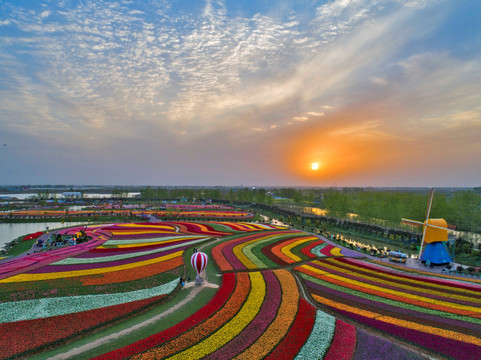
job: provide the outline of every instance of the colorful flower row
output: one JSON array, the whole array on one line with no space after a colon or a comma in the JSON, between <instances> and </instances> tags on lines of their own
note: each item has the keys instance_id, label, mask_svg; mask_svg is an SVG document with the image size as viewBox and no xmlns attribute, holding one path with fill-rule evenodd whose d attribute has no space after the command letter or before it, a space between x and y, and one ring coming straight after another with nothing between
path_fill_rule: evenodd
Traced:
<instances>
[{"instance_id":1,"label":"colorful flower row","mask_svg":"<svg viewBox=\"0 0 481 360\"><path fill-rule=\"evenodd\" d=\"M86 333L99 327L107 325L112 322L144 309L164 299L166 295L161 295L153 297L129 302L86 311L32 320L26 320L0 324L0 353L2 358L25 355L32 352L48 346L54 345L69 339Z\"/></svg>"},{"instance_id":2,"label":"colorful flower row","mask_svg":"<svg viewBox=\"0 0 481 360\"><path fill-rule=\"evenodd\" d=\"M479 337L481 330L481 289L465 288L444 281L440 282L434 279L420 278L362 262L354 259L339 258L316 261L294 268L300 272L312 297L320 304L342 315L386 333L451 358L462 359L474 359L481 357L481 341Z\"/></svg>"},{"instance_id":3,"label":"colorful flower row","mask_svg":"<svg viewBox=\"0 0 481 360\"><path fill-rule=\"evenodd\" d=\"M113 292L123 291L125 287L134 290L152 282L150 278L157 278L160 274L170 272L174 276L180 273L176 270L183 266L182 254L185 249L195 245L213 235L229 235L237 231L254 231L258 229L273 229L260 224L238 223L195 223L175 222L157 224L148 223L95 225L87 228L87 235L97 240L65 248L35 254L13 262L10 267L2 263L0 274L3 290L0 301L8 301L12 299L34 299L39 297L43 288L48 293L49 288L57 289L61 295L70 287L69 296L91 291L94 295L100 291L97 287L102 285L109 286ZM76 228L61 230L62 233L74 233L83 228ZM179 231L200 235L182 235ZM216 228L220 228L225 231L217 231ZM112 234L113 238L106 242Z\"/></svg>"},{"instance_id":4,"label":"colorful flower row","mask_svg":"<svg viewBox=\"0 0 481 360\"><path fill-rule=\"evenodd\" d=\"M313 235L301 231L293 230L273 230L271 231L232 237L227 241L216 246L212 251L213 258L221 271L241 270L250 269L262 269L283 266L306 260L320 256L341 256L340 249L331 245L326 245L324 241Z\"/></svg>"},{"instance_id":5,"label":"colorful flower row","mask_svg":"<svg viewBox=\"0 0 481 360\"><path fill-rule=\"evenodd\" d=\"M41 231L33 233L27 235L23 237L22 241L26 241L36 239L40 237L43 233L44 232Z\"/></svg>"},{"instance_id":6,"label":"colorful flower row","mask_svg":"<svg viewBox=\"0 0 481 360\"><path fill-rule=\"evenodd\" d=\"M374 358L368 356L383 354L387 360L390 356L377 346L391 344L386 348L394 354L405 353L398 359L421 359L409 351L402 350L393 344L373 336L358 335L358 330L352 326L316 309L300 297L296 281L292 274L286 270L243 273L227 273L223 275L222 285L214 298L203 308L193 315L169 329L100 356L94 359L164 359L255 359L302 359L323 358L328 360ZM362 349L362 357L356 356L357 348Z\"/></svg>"},{"instance_id":7,"label":"colorful flower row","mask_svg":"<svg viewBox=\"0 0 481 360\"><path fill-rule=\"evenodd\" d=\"M222 237L227 236L233 234L233 230L227 230L223 227L219 230L215 225L208 222L180 222L164 222L164 224L169 224L176 227L179 233L186 234L195 234L207 236L218 237Z\"/></svg>"},{"instance_id":8,"label":"colorful flower row","mask_svg":"<svg viewBox=\"0 0 481 360\"><path fill-rule=\"evenodd\" d=\"M471 284L467 282L453 281L453 280L430 276L426 273L416 274L407 274L404 272L399 272L392 268L386 267L382 265L377 265L360 260L352 259L338 259L337 263L342 263L343 266L370 274L383 274L388 277L395 279L402 279L418 286L426 285L427 286L435 287L444 291L456 289L460 288L463 293L467 292L474 295L479 295L480 286L476 284Z\"/></svg>"},{"instance_id":9,"label":"colorful flower row","mask_svg":"<svg viewBox=\"0 0 481 360\"><path fill-rule=\"evenodd\" d=\"M75 257L69 258L50 264L50 266L101 263L106 263L143 257L168 251L198 244L204 242L208 238L200 236L175 236L177 237L165 238L160 241L153 241L148 238L149 242L145 242L145 239L139 240L128 240L129 244L125 244L122 240L119 245L112 248L111 245L116 245L120 242L115 240L108 241L93 251L84 253ZM135 241L143 241L140 244Z\"/></svg>"},{"instance_id":10,"label":"colorful flower row","mask_svg":"<svg viewBox=\"0 0 481 360\"><path fill-rule=\"evenodd\" d=\"M102 229L111 233L114 239L144 238L153 237L171 236L177 233L177 228L173 224L159 223L127 223L123 224L117 224L97 225L90 228Z\"/></svg>"},{"instance_id":11,"label":"colorful flower row","mask_svg":"<svg viewBox=\"0 0 481 360\"><path fill-rule=\"evenodd\" d=\"M214 222L212 221L208 223L214 227L219 226L223 227L218 229L225 229L225 231L244 232L260 231L267 230L275 230L284 229L284 227L280 226L273 225L260 223L240 222Z\"/></svg>"},{"instance_id":12,"label":"colorful flower row","mask_svg":"<svg viewBox=\"0 0 481 360\"><path fill-rule=\"evenodd\" d=\"M166 217L189 218L197 218L201 217L216 218L236 218L249 219L254 217L254 214L245 211L227 210L214 210L198 209L196 210L167 211L160 211L144 212L146 213L150 213L158 217Z\"/></svg>"},{"instance_id":13,"label":"colorful flower row","mask_svg":"<svg viewBox=\"0 0 481 360\"><path fill-rule=\"evenodd\" d=\"M55 217L57 218L69 216L102 216L124 214L141 214L141 211L138 210L134 211L128 209L122 210L104 209L106 210L75 210L77 211L70 210L68 211L64 210L60 210L36 209L34 210L26 210L16 211L5 213L7 212L0 213L0 216L10 216L18 218L19 217Z\"/></svg>"},{"instance_id":14,"label":"colorful flower row","mask_svg":"<svg viewBox=\"0 0 481 360\"><path fill-rule=\"evenodd\" d=\"M20 258L16 258L0 263L0 282L5 281L1 279L10 278L18 274L42 267L56 261L80 254L103 244L108 238L108 236L102 232L87 232L92 239L88 242L68 247L57 249L47 252L41 252L27 255ZM65 232L68 230L62 230Z\"/></svg>"},{"instance_id":15,"label":"colorful flower row","mask_svg":"<svg viewBox=\"0 0 481 360\"><path fill-rule=\"evenodd\" d=\"M421 270L406 268L406 267L393 264L389 263L385 263L380 261L374 260L370 260L370 262L379 266L386 267L393 269L402 271L407 273L420 274L427 276L432 276ZM447 275L443 274L436 274L435 276L438 278L442 278L448 280L452 280L459 283L460 278L456 276ZM481 284L481 280L472 278L463 278L462 281L466 283L470 283L470 282L474 283Z\"/></svg>"},{"instance_id":16,"label":"colorful flower row","mask_svg":"<svg viewBox=\"0 0 481 360\"><path fill-rule=\"evenodd\" d=\"M99 285L109 286L110 291L117 292L128 290L138 290L145 286L152 287L152 283L161 279L168 280L181 275L180 271L184 264L182 255L184 250L208 239L207 237L196 235L183 236L175 232L176 236L167 236L151 239L121 240L112 240L96 243L97 247L93 249L83 247L83 252L76 256L64 259L65 256L59 256L59 252L78 250L90 242L54 251L35 254L43 259L43 265L15 275L8 276L1 280L4 292L0 297L0 301L8 301L12 299L37 299L41 294L41 289L45 289L48 294L48 289L53 288L58 290L59 294L49 294L49 296L59 296L65 293L69 295L86 294L91 293L96 294L102 291ZM101 233L102 227L87 230L89 234L94 232ZM21 293L22 288L30 296L25 296ZM107 225L109 229L121 226ZM160 276L168 273L167 277Z\"/></svg>"},{"instance_id":17,"label":"colorful flower row","mask_svg":"<svg viewBox=\"0 0 481 360\"><path fill-rule=\"evenodd\" d=\"M0 303L0 323L9 323L18 321L38 319L86 311L133 301L142 300L163 295L170 294L178 285L180 279L175 279L170 282L153 288L121 293L112 293L104 294L46 298L22 301Z\"/></svg>"},{"instance_id":18,"label":"colorful flower row","mask_svg":"<svg viewBox=\"0 0 481 360\"><path fill-rule=\"evenodd\" d=\"M213 209L234 210L233 206L213 204L205 205L185 204L166 204L166 208L167 207L175 209L182 209L193 210L202 209L206 210Z\"/></svg>"}]
</instances>

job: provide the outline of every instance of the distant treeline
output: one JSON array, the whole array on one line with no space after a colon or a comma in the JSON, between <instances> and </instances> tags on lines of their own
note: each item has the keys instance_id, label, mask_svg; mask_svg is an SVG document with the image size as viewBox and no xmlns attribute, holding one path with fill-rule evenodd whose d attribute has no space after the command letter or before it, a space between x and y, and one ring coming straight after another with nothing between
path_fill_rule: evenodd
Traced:
<instances>
[{"instance_id":1,"label":"distant treeline","mask_svg":"<svg viewBox=\"0 0 481 360\"><path fill-rule=\"evenodd\" d=\"M368 191L348 192L336 190L329 190L324 193L321 206L329 212L330 216L342 218L346 218L349 213L357 214L360 221L367 222L374 222L378 219L387 221L392 225L397 225L402 217L421 221L425 220L428 199L429 195L401 192L377 191ZM472 190L456 192L450 195L435 193L430 218L444 218L449 224L456 225L457 229L462 231L481 232L481 194Z\"/></svg>"},{"instance_id":2,"label":"distant treeline","mask_svg":"<svg viewBox=\"0 0 481 360\"><path fill-rule=\"evenodd\" d=\"M417 191L375 190L359 188L326 189L290 188L257 188L251 187L229 188L224 187L216 188L182 188L148 187L141 190L141 198L146 200L151 199L208 199L233 202L252 203L271 205L283 203L319 207L328 211L328 216L343 219L349 218L349 214L356 214L359 221L369 223L375 223L398 228L402 217L420 221L424 221L429 194L428 188L424 193ZM439 191L435 192L431 213L431 218L444 218L448 223L456 226L461 231L481 232L481 191L477 188L472 190L452 191Z\"/></svg>"}]
</instances>

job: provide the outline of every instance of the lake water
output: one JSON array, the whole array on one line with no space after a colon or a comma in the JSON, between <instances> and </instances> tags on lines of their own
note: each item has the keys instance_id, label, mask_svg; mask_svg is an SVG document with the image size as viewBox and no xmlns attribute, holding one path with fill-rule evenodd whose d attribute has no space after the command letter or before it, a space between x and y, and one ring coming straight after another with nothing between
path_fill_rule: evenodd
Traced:
<instances>
[{"instance_id":1,"label":"lake water","mask_svg":"<svg viewBox=\"0 0 481 360\"><path fill-rule=\"evenodd\" d=\"M12 194L0 193L0 197L14 197L20 200L24 200L30 198L35 197L39 194L35 193L28 193ZM82 196L85 198L92 199L101 199L106 198L110 199L112 195L111 193L105 193L107 194L99 193L86 193ZM63 198L62 193L51 193L50 195L55 198L59 199ZM140 195L140 192L129 192L128 195L129 198L135 197Z\"/></svg>"},{"instance_id":2,"label":"lake water","mask_svg":"<svg viewBox=\"0 0 481 360\"><path fill-rule=\"evenodd\" d=\"M21 236L40 231L45 231L47 227L51 230L58 228L68 227L86 224L85 222L64 222L63 224L60 222L46 222L44 223L0 223L0 248L4 248L4 245Z\"/></svg>"}]
</instances>

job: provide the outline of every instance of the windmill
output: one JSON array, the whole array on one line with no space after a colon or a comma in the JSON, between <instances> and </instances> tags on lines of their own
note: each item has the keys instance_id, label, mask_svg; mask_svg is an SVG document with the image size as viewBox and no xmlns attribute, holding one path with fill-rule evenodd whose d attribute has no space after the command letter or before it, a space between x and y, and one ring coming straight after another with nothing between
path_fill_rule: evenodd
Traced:
<instances>
[{"instance_id":1,"label":"windmill","mask_svg":"<svg viewBox=\"0 0 481 360\"><path fill-rule=\"evenodd\" d=\"M443 219L431 219L430 215L434 194L434 187L430 193L426 213L426 220L423 222L402 218L402 223L414 226L423 226L423 232L419 255L419 259L423 262L428 262L432 264L439 265L448 263L452 261L443 243L448 240L448 232L453 231L455 227L447 224L447 222Z\"/></svg>"}]
</instances>

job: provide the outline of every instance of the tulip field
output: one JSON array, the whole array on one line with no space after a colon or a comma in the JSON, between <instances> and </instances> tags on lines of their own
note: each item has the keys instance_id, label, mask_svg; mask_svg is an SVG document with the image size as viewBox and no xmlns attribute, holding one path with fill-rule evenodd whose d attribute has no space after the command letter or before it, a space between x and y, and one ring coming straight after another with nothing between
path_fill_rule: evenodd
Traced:
<instances>
[{"instance_id":1,"label":"tulip field","mask_svg":"<svg viewBox=\"0 0 481 360\"><path fill-rule=\"evenodd\" d=\"M456 281L453 277L406 271L362 258L361 254L335 246L326 239L306 232L265 224L242 222L208 221L197 222L167 221L154 223L119 223L89 226L86 232L90 241L77 245L0 261L0 358L30 357L55 348L68 350L70 341L82 338L94 340L98 329L107 330L161 305L175 308L177 295L193 290L202 291L202 287L183 288L179 280L185 276L193 249L204 249L217 272L219 286L205 302L191 313L178 312L176 323L133 340L127 339L113 349L99 346L89 358L104 359L354 359L427 359L426 355L452 359L481 359L481 284L467 279ZM80 228L62 229L63 233L75 233Z\"/></svg>"},{"instance_id":2,"label":"tulip field","mask_svg":"<svg viewBox=\"0 0 481 360\"><path fill-rule=\"evenodd\" d=\"M359 260L343 258L315 260L294 269L299 272L308 291L316 303L358 323L365 325L416 345L451 358L460 359L481 359L481 286L475 284L417 275L410 275L394 271L390 268L372 264Z\"/></svg>"},{"instance_id":3,"label":"tulip field","mask_svg":"<svg viewBox=\"0 0 481 360\"><path fill-rule=\"evenodd\" d=\"M212 251L213 259L221 271L237 270L274 268L284 266L295 263L322 256L342 256L339 248L328 244L316 236L301 231L293 230L280 230L251 234L242 234L215 247Z\"/></svg>"},{"instance_id":4,"label":"tulip field","mask_svg":"<svg viewBox=\"0 0 481 360\"><path fill-rule=\"evenodd\" d=\"M178 206L170 206L165 210L147 210L135 208L114 208L106 206L98 206L94 208L85 210L73 210L67 211L59 209L52 209L48 208L42 209L33 209L4 212L0 212L0 218L15 218L19 219L30 218L52 218L109 216L121 216L130 215L140 217L144 215L152 215L163 218L166 217L188 219L197 218L242 219L247 220L252 219L254 215L248 211L236 210L230 207L202 206L190 206L186 207Z\"/></svg>"},{"instance_id":5,"label":"tulip field","mask_svg":"<svg viewBox=\"0 0 481 360\"><path fill-rule=\"evenodd\" d=\"M410 358L415 359L416 355L408 353L414 357L407 357L406 352L395 346L364 332L345 322L317 309L302 298L294 276L287 269L233 273L223 274L222 286L212 300L196 314L173 327L125 347L100 356L95 359L160 359L164 358L175 359L334 359L388 358L395 355L397 359ZM380 348L373 348L372 344L378 344Z\"/></svg>"}]
</instances>

